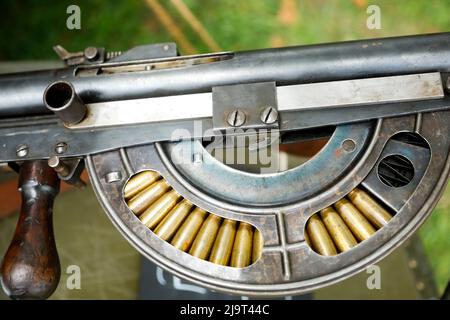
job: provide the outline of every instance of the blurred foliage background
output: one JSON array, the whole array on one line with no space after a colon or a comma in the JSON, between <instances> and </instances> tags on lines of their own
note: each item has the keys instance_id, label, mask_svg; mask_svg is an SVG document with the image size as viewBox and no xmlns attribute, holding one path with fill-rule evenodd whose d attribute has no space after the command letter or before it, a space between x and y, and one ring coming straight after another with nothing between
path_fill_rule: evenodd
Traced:
<instances>
[{"instance_id":1,"label":"blurred foliage background","mask_svg":"<svg viewBox=\"0 0 450 320\"><path fill-rule=\"evenodd\" d=\"M110 50L125 50L135 45L158 42L177 41L183 40L186 44L180 48L180 54L208 52L212 49L229 50L241 50L378 37L450 31L450 0L383 0L379 1L355 0L249 0L242 1L230 0L181 0L204 27L217 46L207 45L182 17L179 10L180 1L170 0L89 1L11 0L2 0L0 6L0 60L39 60L56 58L51 46L60 44L70 51L78 51L89 45L104 46ZM421 229L420 233L441 291L450 277L450 188L446 192L433 214ZM81 30L68 30L66 26L66 7L75 3L81 8ZM370 30L366 27L367 7L373 4L380 6L382 29ZM170 24L161 20L161 10L171 18Z\"/></svg>"},{"instance_id":2,"label":"blurred foliage background","mask_svg":"<svg viewBox=\"0 0 450 320\"><path fill-rule=\"evenodd\" d=\"M287 45L305 44L385 36L438 32L450 29L450 0L381 0L376 1L358 0L248 0L244 1L226 0L184 0L185 5L189 8L223 50L242 50ZM60 44L70 50L78 50L89 45L106 46L111 50L124 50L134 45L172 40L171 33L160 22L150 4L156 2L162 5L198 52L210 51L179 14L172 0L147 1L143 0L111 1L91 0L87 1L61 0L57 1L45 0L2 0L0 5L2 17L0 21L0 59L35 59L54 58L53 45ZM367 15L366 10L369 4L376 4L381 8L382 26L381 30L369 30L366 26ZM67 30L66 25L66 8L71 4L77 4L81 9L81 30Z\"/></svg>"}]
</instances>

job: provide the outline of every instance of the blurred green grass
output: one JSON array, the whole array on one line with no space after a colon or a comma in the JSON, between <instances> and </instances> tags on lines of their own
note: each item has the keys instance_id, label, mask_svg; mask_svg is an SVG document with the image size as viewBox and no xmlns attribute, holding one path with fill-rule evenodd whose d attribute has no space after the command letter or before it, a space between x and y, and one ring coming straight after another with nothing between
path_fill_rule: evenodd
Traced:
<instances>
[{"instance_id":1,"label":"blurred green grass","mask_svg":"<svg viewBox=\"0 0 450 320\"><path fill-rule=\"evenodd\" d=\"M219 45L225 50L244 50L275 46L305 44L366 38L446 31L450 31L450 0L418 0L414 1L396 0L369 1L363 0L323 0L285 1L289 6L282 9L282 1L264 0L249 0L245 1L227 0L202 1L198 0L185 0L185 2L207 29ZM55 59L52 45L59 44L74 52L90 45L104 46L111 50L125 50L133 46L147 43L164 42L173 40L144 2L140 0L118 1L108 1L92 0L87 1L13 0L2 0L0 6L0 60L12 60ZM439 288L443 289L450 276L450 188L447 188L445 195L432 215L421 229L420 233L435 273ZM161 2L200 53L209 51L199 38L180 17L169 1L161 0ZM68 30L65 25L67 17L66 9L69 4L78 4L81 9L81 30ZM367 14L366 9L369 4L377 5L381 8L382 30L369 30L366 26Z\"/></svg>"},{"instance_id":2,"label":"blurred green grass","mask_svg":"<svg viewBox=\"0 0 450 320\"><path fill-rule=\"evenodd\" d=\"M394 0L370 1L370 4L380 5L381 10L382 30L370 30L366 28L366 8L369 3L365 0L317 0L291 1L294 5L293 10L280 10L282 1L266 0L249 0L245 1L225 0L202 1L198 0L185 0L185 2L224 50L243 50L282 45L304 44L374 37L436 32L450 30L450 0L435 1L421 0L412 1ZM82 1L62 0L58 1L46 0L3 0L0 5L2 19L0 19L0 59L39 59L56 58L51 46L60 44L71 50L78 50L89 45L106 46L111 50L124 50L134 45L172 40L170 36L143 0L115 1L88 0ZM200 53L209 51L199 38L180 17L168 0L160 0ZM81 30L67 30L66 25L66 7L71 4L78 4L81 9Z\"/></svg>"}]
</instances>

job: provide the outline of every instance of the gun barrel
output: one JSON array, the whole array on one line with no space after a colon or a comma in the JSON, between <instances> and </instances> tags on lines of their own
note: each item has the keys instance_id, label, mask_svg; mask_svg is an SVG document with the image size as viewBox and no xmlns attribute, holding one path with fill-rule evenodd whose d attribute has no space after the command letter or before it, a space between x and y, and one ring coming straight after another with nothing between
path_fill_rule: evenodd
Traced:
<instances>
[{"instance_id":1,"label":"gun barrel","mask_svg":"<svg viewBox=\"0 0 450 320\"><path fill-rule=\"evenodd\" d=\"M43 94L48 84L61 80L71 82L84 103L90 103L119 100L205 92L210 92L214 86L271 81L275 81L279 85L285 85L350 79L427 72L450 71L450 33L434 34L363 40L335 43L237 52L229 59L185 67L144 71L78 76L76 67L52 70L4 75L0 77L0 118L45 114L49 113L43 102Z\"/></svg>"}]
</instances>

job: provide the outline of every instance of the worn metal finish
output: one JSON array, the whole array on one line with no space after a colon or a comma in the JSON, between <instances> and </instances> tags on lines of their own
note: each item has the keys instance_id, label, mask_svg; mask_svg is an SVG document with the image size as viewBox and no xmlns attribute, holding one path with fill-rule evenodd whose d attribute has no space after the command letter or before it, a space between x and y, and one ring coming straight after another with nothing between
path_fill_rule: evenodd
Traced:
<instances>
[{"instance_id":1,"label":"worn metal finish","mask_svg":"<svg viewBox=\"0 0 450 320\"><path fill-rule=\"evenodd\" d=\"M88 60L92 60L96 58L98 56L99 52L99 51L96 47L92 47L92 46L84 49L84 55Z\"/></svg>"},{"instance_id":2,"label":"worn metal finish","mask_svg":"<svg viewBox=\"0 0 450 320\"><path fill-rule=\"evenodd\" d=\"M338 43L240 52L225 55L227 59L213 60L213 62L194 65L184 68L159 69L140 72L127 72L117 73L112 76L92 74L82 77L77 75L79 67L4 76L0 79L0 89L2 96L0 103L0 117L48 113L42 103L42 93L49 84L63 78L73 84L84 103L92 103L116 100L175 95L190 93L209 92L216 86L273 81L280 85L329 81L427 72L450 71L450 37L448 33L438 34L354 41ZM145 65L149 63L136 60L127 63ZM100 63L89 68L102 67ZM363 58L364 62L355 64Z\"/></svg>"},{"instance_id":3,"label":"worn metal finish","mask_svg":"<svg viewBox=\"0 0 450 320\"><path fill-rule=\"evenodd\" d=\"M27 144L19 144L16 149L16 153L17 157L22 158L27 156L28 155L29 147Z\"/></svg>"},{"instance_id":4,"label":"worn metal finish","mask_svg":"<svg viewBox=\"0 0 450 320\"><path fill-rule=\"evenodd\" d=\"M65 160L61 160L58 156L51 156L47 162L48 166L52 168L57 172L59 178L67 183L75 186L81 188L85 187L86 184L80 177L85 167L84 159L80 158L74 158Z\"/></svg>"},{"instance_id":5,"label":"worn metal finish","mask_svg":"<svg viewBox=\"0 0 450 320\"><path fill-rule=\"evenodd\" d=\"M17 161L21 159L45 159L62 150L65 157L82 156L123 147L161 141L197 138L209 138L217 134L213 127L211 94L195 94L181 96L150 98L153 103L147 104L147 99L102 103L96 104L96 114L88 110L87 118L78 125L70 126L81 130L68 129L51 117L18 119L14 120L3 120L0 126L0 137L4 143L0 145L0 161ZM441 98L442 86L430 81L418 79L425 91L430 90L429 95L422 93L421 99L429 99L420 101L380 103L389 100L390 96L381 96L365 105L354 104L328 108L316 107L285 111L279 111L278 128L281 133L295 130L358 122L366 120L431 111L448 109L450 105L447 97ZM254 127L269 129L277 125L277 121L269 125L260 121L259 108L250 109L255 121ZM289 99L282 98L287 94L277 94L277 99L281 98L290 102L292 106L296 106L294 96L303 102L302 97L292 93L296 91L296 86L290 86L291 95ZM27 153L18 155L15 149L25 141L29 143ZM405 88L405 94L411 93L408 88L399 84L398 89ZM350 99L344 99L344 103L351 103ZM281 109L289 107L289 105L280 105ZM241 103L245 103L249 99L243 98ZM383 86L383 79L381 79L379 86ZM341 112L343 107L346 112ZM228 130L227 134L233 133Z\"/></svg>"},{"instance_id":6,"label":"worn metal finish","mask_svg":"<svg viewBox=\"0 0 450 320\"><path fill-rule=\"evenodd\" d=\"M48 166L52 168L60 175L64 177L67 177L70 173L70 169L68 165L60 160L59 157L55 156L53 156L49 158L48 162Z\"/></svg>"},{"instance_id":7,"label":"worn metal finish","mask_svg":"<svg viewBox=\"0 0 450 320\"><path fill-rule=\"evenodd\" d=\"M60 142L56 144L55 148L55 152L58 154L63 154L67 151L68 145L67 147L67 143L63 142Z\"/></svg>"},{"instance_id":8,"label":"worn metal finish","mask_svg":"<svg viewBox=\"0 0 450 320\"><path fill-rule=\"evenodd\" d=\"M380 199L384 199L385 204L396 211L400 210L406 203L415 190L416 187L428 167L431 155L430 149L420 147L402 142L393 140L389 140L380 157L368 176L363 182L362 185L373 194L377 195ZM390 155L401 155L407 158L413 164L415 171L415 175L410 183L400 188L387 188L380 180L377 175L377 168L381 160ZM395 191L396 197L388 196Z\"/></svg>"},{"instance_id":9,"label":"worn metal finish","mask_svg":"<svg viewBox=\"0 0 450 320\"><path fill-rule=\"evenodd\" d=\"M106 53L104 48L90 47L85 48L83 51L74 52L70 52L60 45L53 46L53 48L56 53L64 63L68 66L74 66L84 64L94 64L103 63L106 57Z\"/></svg>"},{"instance_id":10,"label":"worn metal finish","mask_svg":"<svg viewBox=\"0 0 450 320\"><path fill-rule=\"evenodd\" d=\"M269 106L264 109L263 110L260 115L261 122L268 124L272 124L276 122L278 119L278 113L277 109L272 106Z\"/></svg>"},{"instance_id":11,"label":"worn metal finish","mask_svg":"<svg viewBox=\"0 0 450 320\"><path fill-rule=\"evenodd\" d=\"M343 279L379 260L403 242L420 224L432 209L445 185L450 167L448 153L450 142L442 137L450 134L450 112L425 113L421 117L421 124L419 132L430 145L431 155L435 161L428 162L420 180L412 183L415 191L407 196L407 204L401 207L389 223L367 240L348 251L335 256L322 257L314 253L305 243L305 223L312 214L330 206L363 182L379 160L392 136L399 132L415 130L417 117L409 116L364 124L367 135L361 151L356 150L357 156L342 167L343 176L333 177L318 191L297 199L289 204L264 206L256 204L250 208L222 197L222 193L214 193L214 197L193 181L188 180L179 167L173 167L166 162L165 151L171 148L166 144L158 146L153 144L125 149L125 152L114 151L88 157L89 172L100 201L119 230L146 256L177 275L201 285L231 293L262 296L290 294L308 291ZM150 169L156 170L185 198L197 206L222 217L250 223L260 230L264 240L261 258L255 263L244 269L217 266L187 255L180 255L175 248L169 246L150 231L127 209L122 197L122 189L126 178L112 185L104 182L101 177L113 168L121 171L125 178L135 172ZM391 191L379 199L385 204L395 198L397 194ZM316 162L321 153L310 161L322 169L326 162ZM440 127L439 136L432 128ZM220 177L212 174L213 180Z\"/></svg>"},{"instance_id":12,"label":"worn metal finish","mask_svg":"<svg viewBox=\"0 0 450 320\"><path fill-rule=\"evenodd\" d=\"M210 195L207 202L216 203L215 197L219 195L223 199L228 199L226 206L230 208L238 204L245 207L244 212L248 212L254 206L287 205L321 190L325 186L344 174L346 168L355 164L364 151L364 147L368 142L372 128L371 124L355 124L357 125L341 126L337 128L327 144L315 157L314 162L307 162L302 166L277 174L258 174L244 173L231 167L216 159L202 147L200 142L183 141L178 143L163 144L155 146L168 167L176 175L178 180L189 188L194 193ZM352 139L355 143L355 150L351 152L343 151L342 142L346 139ZM191 160L194 153L201 153L203 158L201 163L194 164Z\"/></svg>"},{"instance_id":13,"label":"worn metal finish","mask_svg":"<svg viewBox=\"0 0 450 320\"><path fill-rule=\"evenodd\" d=\"M240 109L236 109L230 112L229 112L226 118L227 123L231 126L234 127L238 127L242 126L245 122L246 121L246 117L245 113L241 110Z\"/></svg>"},{"instance_id":14,"label":"worn metal finish","mask_svg":"<svg viewBox=\"0 0 450 320\"><path fill-rule=\"evenodd\" d=\"M213 126L215 131L223 131L232 129L236 127L243 129L274 128L279 127L275 120L270 123L261 122L261 114L266 108L270 106L277 109L277 90L274 82L266 82L264 83L256 83L214 87L212 89L212 104L203 107L207 110L212 108Z\"/></svg>"},{"instance_id":15,"label":"worn metal finish","mask_svg":"<svg viewBox=\"0 0 450 320\"><path fill-rule=\"evenodd\" d=\"M212 97L210 93L200 93L198 94L150 98L144 99L124 100L98 103L87 105L88 113L86 119L80 123L70 126L71 129L83 129L114 126L124 126L129 124L153 123L157 122L192 119L212 117Z\"/></svg>"},{"instance_id":16,"label":"worn metal finish","mask_svg":"<svg viewBox=\"0 0 450 320\"><path fill-rule=\"evenodd\" d=\"M396 248L418 228L436 203L447 181L449 172L450 100L444 93L442 80L449 69L450 34L440 34L236 53L224 53L186 57L174 57L171 46L154 47L162 55L157 57L143 49L135 49L104 63L84 65L54 71L4 76L0 77L0 117L27 116L20 119L2 119L0 126L0 160L46 159L57 154L64 162L66 157L85 156L92 183L102 205L113 222L127 239L149 259L180 277L213 289L249 296L269 296L293 294L309 291L344 279L374 263ZM278 173L253 174L236 170L212 157L200 140L210 138L222 130L229 129L230 125L247 129L275 129L272 133L291 134L291 140L301 137L304 129L315 128L307 134L313 135L325 127L329 141L319 153L301 166ZM61 77L72 83L77 93L88 105L86 123L103 124L97 127L64 128L54 117L40 117L38 121L28 115L42 113L42 106L35 102L36 94ZM396 188L380 182L379 167L391 164L382 159L405 157L411 164L403 186ZM415 132L424 139L419 143L393 138L403 132ZM355 191L363 189L368 192L380 207L375 206L365 198L359 202L354 199ZM132 184L133 174L139 181L144 170L153 170L149 182ZM111 112L113 105L132 125L122 126ZM151 110L149 101L159 106L178 104L167 112ZM97 59L93 52L83 53L83 59ZM124 105L137 107L134 112L124 113ZM388 209L391 219L381 211L379 207ZM267 145L271 146L277 140L270 138ZM64 143L64 151L59 155L59 146ZM376 233L366 218L376 225ZM168 226L176 226L176 232Z\"/></svg>"},{"instance_id":17,"label":"worn metal finish","mask_svg":"<svg viewBox=\"0 0 450 320\"><path fill-rule=\"evenodd\" d=\"M423 74L416 74L375 78L357 79L319 83L285 86L278 88L278 97L279 109L285 111L292 110L349 107L353 105L369 105L383 103L411 101L416 101L443 98L443 88L440 73L425 73Z\"/></svg>"},{"instance_id":18,"label":"worn metal finish","mask_svg":"<svg viewBox=\"0 0 450 320\"><path fill-rule=\"evenodd\" d=\"M43 94L43 100L46 107L57 115L66 126L77 124L83 120L87 112L87 108L75 91L75 89L71 83L66 81L58 81L49 85L45 90Z\"/></svg>"},{"instance_id":19,"label":"worn metal finish","mask_svg":"<svg viewBox=\"0 0 450 320\"><path fill-rule=\"evenodd\" d=\"M426 73L421 74L317 83L274 87L276 83L261 83L214 87L211 93L190 94L175 96L105 102L87 105L88 115L83 122L68 126L72 129L82 129L112 126L120 126L144 123L213 117L213 125L215 130L224 130L230 127L254 128L267 127L262 124L268 124L272 127L277 127L278 111L294 111L299 110L347 108L353 106L362 105L376 109L376 104L439 99L444 98L443 87L440 73ZM276 111L269 114L270 110Z\"/></svg>"}]
</instances>

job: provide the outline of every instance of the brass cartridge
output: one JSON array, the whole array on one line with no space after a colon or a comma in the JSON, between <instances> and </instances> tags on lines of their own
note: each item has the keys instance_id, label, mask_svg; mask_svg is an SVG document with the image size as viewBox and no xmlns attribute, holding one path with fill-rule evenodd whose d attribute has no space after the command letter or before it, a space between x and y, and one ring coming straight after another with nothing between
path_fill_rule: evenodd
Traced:
<instances>
[{"instance_id":1,"label":"brass cartridge","mask_svg":"<svg viewBox=\"0 0 450 320\"><path fill-rule=\"evenodd\" d=\"M346 224L352 232L355 237L360 241L362 241L367 239L376 232L376 231L366 218L361 214L355 206L346 199L344 198L335 203L334 205L337 211Z\"/></svg>"},{"instance_id":2,"label":"brass cartridge","mask_svg":"<svg viewBox=\"0 0 450 320\"><path fill-rule=\"evenodd\" d=\"M370 222L378 229L382 227L388 223L392 219L392 215L373 199L372 197L362 190L356 188L348 194L349 199Z\"/></svg>"},{"instance_id":3,"label":"brass cartridge","mask_svg":"<svg viewBox=\"0 0 450 320\"><path fill-rule=\"evenodd\" d=\"M154 183L137 194L129 200L127 204L130 209L137 215L141 214L146 209L153 203L163 195L170 187L168 183L163 179Z\"/></svg>"},{"instance_id":4,"label":"brass cartridge","mask_svg":"<svg viewBox=\"0 0 450 320\"><path fill-rule=\"evenodd\" d=\"M156 181L161 177L158 172L147 170L136 174L128 181L124 188L124 196L126 200L131 198L152 184Z\"/></svg>"},{"instance_id":5,"label":"brass cartridge","mask_svg":"<svg viewBox=\"0 0 450 320\"><path fill-rule=\"evenodd\" d=\"M191 210L193 206L188 200L184 199L173 208L158 225L155 230L155 234L164 240L169 241L177 231L180 226L188 215Z\"/></svg>"},{"instance_id":6,"label":"brass cartridge","mask_svg":"<svg viewBox=\"0 0 450 320\"><path fill-rule=\"evenodd\" d=\"M202 225L195 239L189 252L192 255L201 259L206 259L208 258L215 241L216 236L221 224L222 218L214 214L210 214Z\"/></svg>"},{"instance_id":7,"label":"brass cartridge","mask_svg":"<svg viewBox=\"0 0 450 320\"><path fill-rule=\"evenodd\" d=\"M154 229L158 224L170 211L177 203L180 197L180 196L175 190L171 190L165 194L157 200L149 207L143 213L139 218L149 229Z\"/></svg>"},{"instance_id":8,"label":"brass cartridge","mask_svg":"<svg viewBox=\"0 0 450 320\"><path fill-rule=\"evenodd\" d=\"M336 211L332 207L328 207L320 211L320 215L333 241L340 252L346 251L357 245L357 242L350 230L342 219Z\"/></svg>"},{"instance_id":9,"label":"brass cartridge","mask_svg":"<svg viewBox=\"0 0 450 320\"><path fill-rule=\"evenodd\" d=\"M222 265L228 265L230 258L233 246L236 230L237 222L234 220L224 219L224 220L220 228L213 247L209 260L214 263Z\"/></svg>"},{"instance_id":10,"label":"brass cartridge","mask_svg":"<svg viewBox=\"0 0 450 320\"><path fill-rule=\"evenodd\" d=\"M256 262L261 256L262 252L263 244L263 238L261 233L256 227L253 234L252 254L252 263Z\"/></svg>"},{"instance_id":11,"label":"brass cartridge","mask_svg":"<svg viewBox=\"0 0 450 320\"><path fill-rule=\"evenodd\" d=\"M236 234L232 251L230 266L240 268L245 267L251 264L252 253L253 231L253 226L245 222L240 222Z\"/></svg>"},{"instance_id":12,"label":"brass cartridge","mask_svg":"<svg viewBox=\"0 0 450 320\"><path fill-rule=\"evenodd\" d=\"M337 251L333 242L329 235L325 226L320 218L316 213L309 218L306 228L312 245L313 250L320 254L325 256L329 256L336 255Z\"/></svg>"},{"instance_id":13,"label":"brass cartridge","mask_svg":"<svg viewBox=\"0 0 450 320\"><path fill-rule=\"evenodd\" d=\"M207 212L197 207L189 214L189 215L175 235L171 242L174 247L183 251L188 251L192 244L207 215Z\"/></svg>"}]
</instances>

